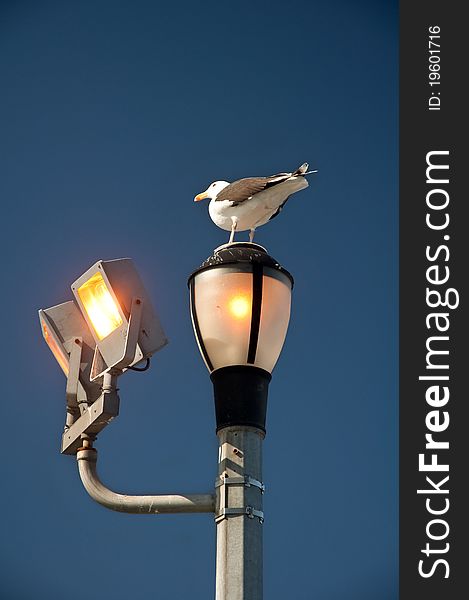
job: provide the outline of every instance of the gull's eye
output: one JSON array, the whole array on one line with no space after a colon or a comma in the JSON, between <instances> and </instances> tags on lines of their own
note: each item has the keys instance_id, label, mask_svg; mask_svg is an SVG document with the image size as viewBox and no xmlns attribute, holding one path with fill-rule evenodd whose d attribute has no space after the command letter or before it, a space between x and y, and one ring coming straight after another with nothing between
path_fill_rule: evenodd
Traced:
<instances>
[{"instance_id":1,"label":"gull's eye","mask_svg":"<svg viewBox=\"0 0 469 600\"><path fill-rule=\"evenodd\" d=\"M216 184L214 182L211 187L215 187Z\"/></svg>"}]
</instances>

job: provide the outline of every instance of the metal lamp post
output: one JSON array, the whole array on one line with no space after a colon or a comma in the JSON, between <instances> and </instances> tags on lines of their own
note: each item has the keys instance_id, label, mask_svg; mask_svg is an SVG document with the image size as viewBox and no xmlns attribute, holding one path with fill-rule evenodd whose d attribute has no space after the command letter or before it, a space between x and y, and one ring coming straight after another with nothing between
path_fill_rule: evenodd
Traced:
<instances>
[{"instance_id":1,"label":"metal lamp post","mask_svg":"<svg viewBox=\"0 0 469 600\"><path fill-rule=\"evenodd\" d=\"M117 378L128 369L147 370L136 366L164 346L167 341L147 294L130 259L97 262L71 286L77 300L39 311L44 338L67 377L67 418L62 441L62 453L76 454L83 485L92 498L107 508L122 512L145 514L214 512L217 531L216 600L262 600L262 528L263 520L262 443L265 433L268 388L272 371L281 351L288 327L293 279L262 247L252 243L235 243L219 247L189 278L191 314L195 335L214 387L217 434L219 439L218 472L214 493L129 496L109 490L99 479L96 468L97 452L93 445L97 435L118 413Z\"/></svg>"}]
</instances>

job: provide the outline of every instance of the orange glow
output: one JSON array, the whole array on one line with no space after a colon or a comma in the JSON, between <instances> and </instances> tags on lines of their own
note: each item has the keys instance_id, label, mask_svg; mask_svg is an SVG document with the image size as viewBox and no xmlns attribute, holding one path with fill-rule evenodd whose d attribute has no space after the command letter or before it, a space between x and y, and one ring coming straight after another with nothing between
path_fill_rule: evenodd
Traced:
<instances>
[{"instance_id":1,"label":"orange glow","mask_svg":"<svg viewBox=\"0 0 469 600\"><path fill-rule=\"evenodd\" d=\"M78 294L99 339L102 340L120 326L123 322L119 312L119 309L112 297L101 274L97 272L78 289Z\"/></svg>"},{"instance_id":2,"label":"orange glow","mask_svg":"<svg viewBox=\"0 0 469 600\"><path fill-rule=\"evenodd\" d=\"M42 322L43 335L45 340L64 373L68 377L69 370L69 366L67 358L65 353L59 346L54 338L50 333L48 328L44 322Z\"/></svg>"},{"instance_id":3,"label":"orange glow","mask_svg":"<svg viewBox=\"0 0 469 600\"><path fill-rule=\"evenodd\" d=\"M250 298L244 295L236 295L230 300L228 305L230 311L232 315L238 319L242 319L249 315L251 307L251 302Z\"/></svg>"}]
</instances>

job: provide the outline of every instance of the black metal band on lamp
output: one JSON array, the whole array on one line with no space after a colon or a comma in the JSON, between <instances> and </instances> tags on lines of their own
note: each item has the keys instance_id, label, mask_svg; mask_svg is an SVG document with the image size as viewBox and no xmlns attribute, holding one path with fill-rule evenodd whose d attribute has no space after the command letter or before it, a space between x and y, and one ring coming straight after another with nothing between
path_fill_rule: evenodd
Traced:
<instances>
[{"instance_id":1,"label":"black metal band on lamp","mask_svg":"<svg viewBox=\"0 0 469 600\"><path fill-rule=\"evenodd\" d=\"M289 320L291 293L293 277L259 245L246 242L239 242L220 246L189 278L192 323L199 348L209 371L214 388L217 430L236 425L254 427L265 432L268 387L271 379L271 373L283 345Z\"/></svg>"},{"instance_id":2,"label":"black metal band on lamp","mask_svg":"<svg viewBox=\"0 0 469 600\"><path fill-rule=\"evenodd\" d=\"M197 316L196 307L195 279L192 275L188 282L190 290L191 307L190 308L194 331L200 350L208 368L210 372L213 371L213 366L202 339L202 337Z\"/></svg>"},{"instance_id":3,"label":"black metal band on lamp","mask_svg":"<svg viewBox=\"0 0 469 600\"><path fill-rule=\"evenodd\" d=\"M263 274L264 268L262 264L256 261L252 263L253 270L252 287L252 298L251 321L248 354L247 360L248 364L254 364L257 351L261 314L262 302L263 280Z\"/></svg>"},{"instance_id":4,"label":"black metal band on lamp","mask_svg":"<svg viewBox=\"0 0 469 600\"><path fill-rule=\"evenodd\" d=\"M261 368L241 365L223 367L212 372L210 376L213 384L215 405L216 423L216 432L226 427L238 425L255 427L265 433L268 391L268 387L271 380L271 374Z\"/></svg>"}]
</instances>

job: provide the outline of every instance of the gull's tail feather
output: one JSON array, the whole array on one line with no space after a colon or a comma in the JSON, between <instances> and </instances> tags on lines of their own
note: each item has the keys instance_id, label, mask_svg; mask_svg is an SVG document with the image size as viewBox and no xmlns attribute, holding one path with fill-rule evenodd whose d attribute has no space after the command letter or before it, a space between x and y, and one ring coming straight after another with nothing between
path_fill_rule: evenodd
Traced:
<instances>
[{"instance_id":1,"label":"gull's tail feather","mask_svg":"<svg viewBox=\"0 0 469 600\"><path fill-rule=\"evenodd\" d=\"M309 174L318 172L315 170L308 171L309 164L305 161L298 169L292 173L292 176L303 176Z\"/></svg>"}]
</instances>

